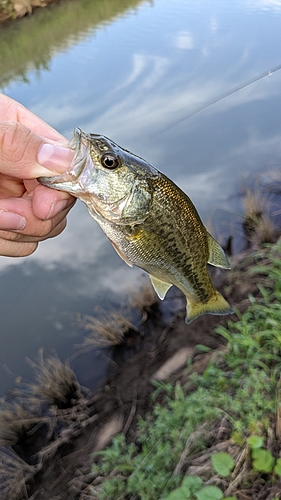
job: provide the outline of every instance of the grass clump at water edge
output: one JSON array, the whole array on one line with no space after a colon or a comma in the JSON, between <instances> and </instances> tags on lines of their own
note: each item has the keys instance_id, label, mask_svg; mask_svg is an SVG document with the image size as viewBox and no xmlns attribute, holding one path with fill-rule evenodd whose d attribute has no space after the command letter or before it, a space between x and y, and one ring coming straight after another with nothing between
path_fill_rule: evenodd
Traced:
<instances>
[{"instance_id":1,"label":"grass clump at water edge","mask_svg":"<svg viewBox=\"0 0 281 500\"><path fill-rule=\"evenodd\" d=\"M95 462L92 469L95 478L91 487L92 498L104 500L154 500L159 499L180 500L234 499L239 498L239 491L251 491L252 487L261 491L259 498L264 499L271 498L277 500L281 491L279 453L281 438L281 397L279 376L281 365L281 239L275 245L267 246L255 253L256 266L247 272L262 274L264 279L258 299L250 296L250 306L246 312L238 315L240 320L236 322L229 321L227 327L219 327L218 332L226 338L228 342L226 350L214 356L203 375L191 374L187 382L167 383L154 382L157 388L154 394L155 402L154 412L139 420L133 443L128 442L123 434L114 437L111 447L94 455ZM224 475L214 458L218 453L226 453L234 463ZM251 438L263 437L257 452L252 449ZM164 402L156 402L160 391L165 393ZM191 488L189 483L195 478L196 485Z\"/></svg>"}]
</instances>

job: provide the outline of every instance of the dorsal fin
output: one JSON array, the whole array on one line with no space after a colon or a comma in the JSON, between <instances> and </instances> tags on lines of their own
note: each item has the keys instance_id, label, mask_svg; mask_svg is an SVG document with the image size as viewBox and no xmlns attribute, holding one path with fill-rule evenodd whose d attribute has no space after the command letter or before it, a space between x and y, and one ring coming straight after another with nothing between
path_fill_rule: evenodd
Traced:
<instances>
[{"instance_id":1,"label":"dorsal fin","mask_svg":"<svg viewBox=\"0 0 281 500\"><path fill-rule=\"evenodd\" d=\"M209 251L208 263L216 267L224 268L226 269L230 269L231 267L229 261L224 252L224 251L216 240L207 232L208 247Z\"/></svg>"}]
</instances>

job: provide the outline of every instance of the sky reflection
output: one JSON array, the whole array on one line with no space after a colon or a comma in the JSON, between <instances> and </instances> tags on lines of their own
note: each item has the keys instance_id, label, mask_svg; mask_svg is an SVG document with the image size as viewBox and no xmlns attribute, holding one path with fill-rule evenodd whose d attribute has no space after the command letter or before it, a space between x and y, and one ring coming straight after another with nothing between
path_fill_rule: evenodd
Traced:
<instances>
[{"instance_id":1,"label":"sky reflection","mask_svg":"<svg viewBox=\"0 0 281 500\"><path fill-rule=\"evenodd\" d=\"M143 157L169 176L191 197L205 222L221 208L231 214L240 210L237 194L243 180L258 172L280 167L281 145L281 123L277 110L281 109L281 70L227 96L225 94L280 64L280 1L258 0L222 2L157 0L153 2L106 2L112 9L107 18L101 0L96 10L87 0L72 3L80 14L74 17L73 10L61 11L58 4L10 29L0 32L0 49L7 68L1 66L1 80L5 93L21 102L69 138L76 125L86 132L104 134L125 148ZM24 356L34 356L41 346L48 352L53 346L63 358L73 353L73 344L81 342L83 334L73 320L76 313L92 314L97 306L107 307L125 304L127 289L136 287L142 271L126 267L83 205L79 201L71 212L67 229L59 238L42 243L37 251L27 259L0 258L0 267L2 286L0 308L1 319L0 364L9 366L13 373L26 375ZM14 46L21 58L11 67L12 58L4 49ZM13 385L13 378L2 377L2 391ZM43 38L41 45L36 54L31 41ZM31 46L27 56L18 49L25 44ZM46 40L43 33L54 34ZM213 104L221 96L226 96Z\"/></svg>"}]
</instances>

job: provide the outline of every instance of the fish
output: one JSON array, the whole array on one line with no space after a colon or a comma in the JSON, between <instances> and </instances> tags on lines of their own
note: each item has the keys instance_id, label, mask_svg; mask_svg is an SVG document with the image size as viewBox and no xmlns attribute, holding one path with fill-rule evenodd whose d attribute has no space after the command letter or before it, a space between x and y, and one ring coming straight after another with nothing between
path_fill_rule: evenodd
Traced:
<instances>
[{"instance_id":1,"label":"fish","mask_svg":"<svg viewBox=\"0 0 281 500\"><path fill-rule=\"evenodd\" d=\"M50 188L67 192L85 203L90 214L100 226L118 254L127 265L139 267L148 273L152 284L158 296L162 301L172 285L178 287L186 296L186 324L205 313L224 315L233 313L233 309L222 295L214 288L207 269L207 263L220 268L230 269L230 263L222 248L206 229L192 201L176 184L144 159L119 146L104 135L86 133L77 127L68 146L74 150L73 161L65 173L49 177L39 177L37 181Z\"/></svg>"}]
</instances>

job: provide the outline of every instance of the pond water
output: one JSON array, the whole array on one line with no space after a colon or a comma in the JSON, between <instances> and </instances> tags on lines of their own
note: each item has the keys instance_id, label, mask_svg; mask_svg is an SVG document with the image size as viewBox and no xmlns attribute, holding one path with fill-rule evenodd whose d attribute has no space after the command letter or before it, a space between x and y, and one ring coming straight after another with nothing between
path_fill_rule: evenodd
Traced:
<instances>
[{"instance_id":1,"label":"pond water","mask_svg":"<svg viewBox=\"0 0 281 500\"><path fill-rule=\"evenodd\" d=\"M237 193L247 178L268 171L267 180L279 175L281 159L281 88L280 53L281 0L173 0L136 1L130 0L68 0L38 11L31 17L0 28L0 87L2 92L19 101L70 139L75 125L87 132L104 134L125 148L143 157L174 180L192 199L205 223L211 218L214 226L218 224L223 234L231 234L232 215L241 209ZM70 213L67 228L60 237L41 243L34 255L23 259L0 258L1 285L0 290L0 394L15 386L15 379L29 380L32 372L25 357L34 359L42 347L46 356L54 349L62 359L72 355L85 334L76 321L77 314L96 314L97 308L121 307L126 301L128 290L136 289L143 274L139 269L129 269L119 257L80 201ZM90 383L88 376L94 365L98 377L102 375L103 365L99 353L91 352L87 358L77 358L73 364L82 383Z\"/></svg>"}]
</instances>

